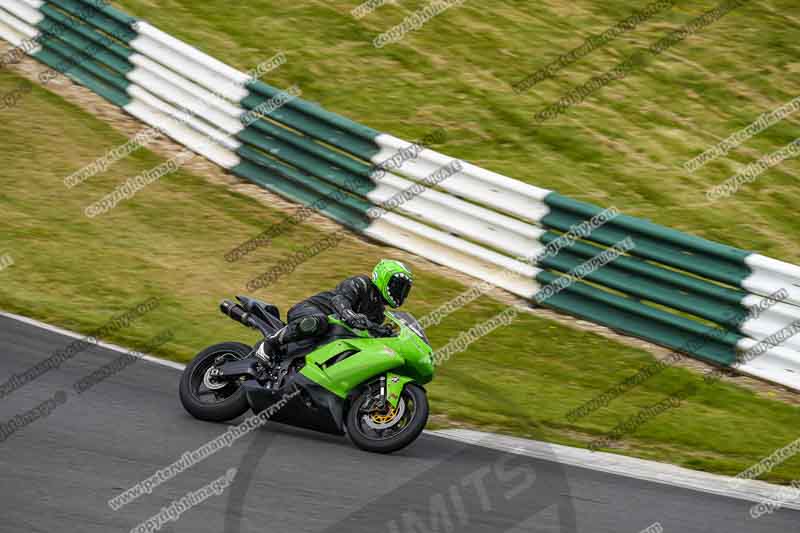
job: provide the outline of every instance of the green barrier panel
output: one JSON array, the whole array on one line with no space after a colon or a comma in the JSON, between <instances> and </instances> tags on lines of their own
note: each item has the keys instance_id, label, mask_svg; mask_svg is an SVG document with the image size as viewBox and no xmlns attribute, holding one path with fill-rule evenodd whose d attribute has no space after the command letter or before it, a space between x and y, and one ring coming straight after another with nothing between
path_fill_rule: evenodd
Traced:
<instances>
[{"instance_id":1,"label":"green barrier panel","mask_svg":"<svg viewBox=\"0 0 800 533\"><path fill-rule=\"evenodd\" d=\"M137 21L137 19L113 7L106 0L80 0L80 3L94 8L98 11L110 18L126 26L129 26Z\"/></svg>"},{"instance_id":2,"label":"green barrier panel","mask_svg":"<svg viewBox=\"0 0 800 533\"><path fill-rule=\"evenodd\" d=\"M232 168L231 172L277 194L304 205L318 207L320 212L356 232L360 232L369 226L370 222L365 214L367 206L357 205L351 208L349 204L334 201L338 196L339 191L309 179L302 183L289 179L281 173L272 171L246 159L240 164Z\"/></svg>"},{"instance_id":3,"label":"green barrier panel","mask_svg":"<svg viewBox=\"0 0 800 533\"><path fill-rule=\"evenodd\" d=\"M344 170L307 152L298 149L281 141L265 136L243 134L237 137L262 150L271 156L285 162L318 178L323 179L339 187L356 190L363 195L375 188L375 184L368 179Z\"/></svg>"},{"instance_id":4,"label":"green barrier panel","mask_svg":"<svg viewBox=\"0 0 800 533\"><path fill-rule=\"evenodd\" d=\"M307 115L364 140L374 145L374 139L380 135L378 131L353 121L335 113L328 111L317 105L300 98L297 98L288 104L289 107L296 109ZM247 88L253 93L257 93L270 98L274 97L282 91L270 86L259 80L252 80L247 84Z\"/></svg>"},{"instance_id":5,"label":"green barrier panel","mask_svg":"<svg viewBox=\"0 0 800 533\"><path fill-rule=\"evenodd\" d=\"M342 168L361 176L368 177L372 171L373 167L338 151L332 149L316 142L310 137L295 132L262 119L258 119L237 135L241 141L256 145L254 139L259 139L264 135L287 143L299 149L303 150Z\"/></svg>"},{"instance_id":6,"label":"green barrier panel","mask_svg":"<svg viewBox=\"0 0 800 533\"><path fill-rule=\"evenodd\" d=\"M129 43L139 35L126 24L94 8L91 3L82 2L77 0L47 0L47 4L57 7L66 12L86 22L125 43Z\"/></svg>"},{"instance_id":7,"label":"green barrier panel","mask_svg":"<svg viewBox=\"0 0 800 533\"><path fill-rule=\"evenodd\" d=\"M601 268L586 275L584 279L638 298L656 303L730 327L736 325L738 320L746 315L746 310L738 305L727 304L715 298L688 292L681 287L663 283L619 267L615 260ZM541 265L567 274L587 260L583 257L563 250L554 257L549 257L542 261Z\"/></svg>"},{"instance_id":8,"label":"green barrier panel","mask_svg":"<svg viewBox=\"0 0 800 533\"><path fill-rule=\"evenodd\" d=\"M269 158L244 145L237 152L241 157L270 171L273 175L277 175L299 184L324 196L332 204L339 204L355 212L360 216L366 216L367 211L373 206L367 201L352 195L341 189L332 186L326 182L312 175L307 174ZM348 225L353 225L353 222L348 222Z\"/></svg>"},{"instance_id":9,"label":"green barrier panel","mask_svg":"<svg viewBox=\"0 0 800 533\"><path fill-rule=\"evenodd\" d=\"M726 287L680 272L662 267L637 258L623 255L615 259L614 264L620 268L643 275L668 285L679 287L687 291L705 295L729 304L738 305L747 294L744 290ZM563 248L588 260L603 252L605 248L582 242L575 242ZM546 245L556 241L562 236L548 231L539 239Z\"/></svg>"},{"instance_id":10,"label":"green barrier panel","mask_svg":"<svg viewBox=\"0 0 800 533\"><path fill-rule=\"evenodd\" d=\"M46 20L39 23L38 27L44 31L50 31L46 24L53 26L58 25L67 27L73 31L79 33L84 37L104 46L110 51L116 54L120 59L127 60L135 51L128 46L117 42L107 37L94 27L84 21L70 17L49 5L45 4L40 7L39 11L46 16Z\"/></svg>"},{"instance_id":11,"label":"green barrier panel","mask_svg":"<svg viewBox=\"0 0 800 533\"><path fill-rule=\"evenodd\" d=\"M740 304L747 294L744 290L728 288L678 272L657 266L633 257L623 255L618 257L598 270L587 275L586 279L642 299L647 300L713 321L713 322L735 328L747 315L749 311ZM588 243L576 242L561 249L553 256L546 256L539 261L539 266L568 273L583 263L601 254L605 249ZM543 243L547 244L558 240L559 236L548 231L541 239Z\"/></svg>"},{"instance_id":12,"label":"green barrier panel","mask_svg":"<svg viewBox=\"0 0 800 533\"><path fill-rule=\"evenodd\" d=\"M374 143L367 141L344 130L290 107L291 102L270 112L269 117L274 120L294 129L298 130L312 137L363 159L368 160L380 150ZM269 98L252 93L239 103L246 109L251 110L269 101Z\"/></svg>"},{"instance_id":13,"label":"green barrier panel","mask_svg":"<svg viewBox=\"0 0 800 533\"><path fill-rule=\"evenodd\" d=\"M120 107L124 107L131 102L131 98L124 92L113 86L106 83L82 67L75 65L65 74L76 82L86 87L112 103ZM56 70L64 63L65 57L55 52L48 48L45 48L33 55L36 59L52 68Z\"/></svg>"},{"instance_id":14,"label":"green barrier panel","mask_svg":"<svg viewBox=\"0 0 800 533\"><path fill-rule=\"evenodd\" d=\"M542 305L573 315L578 316L626 334L638 337L705 360L719 365L728 366L736 360L736 344L743 336L727 331L720 331L692 321L601 290L580 282L576 282L560 292L546 299ZM535 278L544 285L550 283L561 277L548 272L542 272Z\"/></svg>"},{"instance_id":15,"label":"green barrier panel","mask_svg":"<svg viewBox=\"0 0 800 533\"><path fill-rule=\"evenodd\" d=\"M624 215L620 215L593 231L584 239L611 246L630 236L636 242L636 248L630 253L709 278L739 287L742 280L752 273L743 260L751 253L745 251L689 235L640 219ZM587 220L603 211L600 207L576 201L552 192L545 198L545 202L552 211L541 220L546 227L568 232L570 228Z\"/></svg>"},{"instance_id":16,"label":"green barrier panel","mask_svg":"<svg viewBox=\"0 0 800 533\"><path fill-rule=\"evenodd\" d=\"M96 63L93 57L63 41L55 39L52 39L43 44L44 48L59 54L65 59L53 68L68 75L74 68L79 67L89 73L109 86L116 88L124 93L132 83L120 74L111 70L104 68Z\"/></svg>"},{"instance_id":17,"label":"green barrier panel","mask_svg":"<svg viewBox=\"0 0 800 533\"><path fill-rule=\"evenodd\" d=\"M107 46L112 41L108 38L104 37L85 26L84 32L93 33L96 38L87 38L83 32L74 31L70 28L55 22L48 17L38 25L39 29L48 33L47 41L59 40L92 57L123 76L133 70L134 66L126 59L122 59ZM105 43L101 42L105 39Z\"/></svg>"}]
</instances>

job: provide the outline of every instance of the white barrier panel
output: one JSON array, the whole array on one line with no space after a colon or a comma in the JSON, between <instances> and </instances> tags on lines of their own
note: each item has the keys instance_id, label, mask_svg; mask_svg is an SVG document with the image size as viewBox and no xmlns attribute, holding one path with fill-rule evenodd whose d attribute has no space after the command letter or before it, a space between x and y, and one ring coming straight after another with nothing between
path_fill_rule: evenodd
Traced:
<instances>
[{"instance_id":1,"label":"white barrier panel","mask_svg":"<svg viewBox=\"0 0 800 533\"><path fill-rule=\"evenodd\" d=\"M19 32L10 25L3 22L2 11L0 11L0 37L10 43L16 47L21 45L22 41L26 38L23 34Z\"/></svg>"},{"instance_id":2,"label":"white barrier panel","mask_svg":"<svg viewBox=\"0 0 800 533\"><path fill-rule=\"evenodd\" d=\"M768 296L781 289L785 289L789 295L787 301L795 305L800 305L800 266L795 265L756 254L746 257L745 262L753 273L742 282L742 287L752 293Z\"/></svg>"},{"instance_id":3,"label":"white barrier panel","mask_svg":"<svg viewBox=\"0 0 800 533\"><path fill-rule=\"evenodd\" d=\"M250 80L249 76L202 52L196 48L167 34L144 21L138 21L136 29L138 34L148 37L161 44L166 48L180 54L198 64L209 71L214 73L221 78L229 81L238 88L242 87Z\"/></svg>"},{"instance_id":4,"label":"white barrier panel","mask_svg":"<svg viewBox=\"0 0 800 533\"><path fill-rule=\"evenodd\" d=\"M795 390L800 390L800 359L795 351L777 346L746 363L732 365L732 367L741 373L783 385ZM758 342L752 339L746 338L738 342L738 347L743 353L758 345Z\"/></svg>"},{"instance_id":5,"label":"white barrier panel","mask_svg":"<svg viewBox=\"0 0 800 533\"><path fill-rule=\"evenodd\" d=\"M529 273L516 274L470 253L466 253L451 245L444 236L435 230L427 230L422 226L392 214L388 214L376 220L365 230L364 234L377 240L428 259L434 262L464 273L477 279L483 280L519 296L528 299L538 292L540 286Z\"/></svg>"},{"instance_id":6,"label":"white barrier panel","mask_svg":"<svg viewBox=\"0 0 800 533\"><path fill-rule=\"evenodd\" d=\"M133 49L197 83L213 93L225 96L233 102L238 103L250 94L244 87L234 85L231 80L222 77L202 64L195 62L174 50L166 48L163 44L141 34L129 44Z\"/></svg>"},{"instance_id":7,"label":"white barrier panel","mask_svg":"<svg viewBox=\"0 0 800 533\"><path fill-rule=\"evenodd\" d=\"M0 22L11 28L15 34L22 36L19 43L11 43L17 46L22 43L20 42L25 39L33 39L39 35L39 31L34 27L10 13L0 9Z\"/></svg>"},{"instance_id":8,"label":"white barrier panel","mask_svg":"<svg viewBox=\"0 0 800 533\"><path fill-rule=\"evenodd\" d=\"M134 99L129 105L125 106L126 111L143 122L153 127L158 128L171 138L195 152L224 168L231 169L242 162L236 153L217 144L208 141L206 136L189 127L184 123L177 121L167 114L141 100Z\"/></svg>"},{"instance_id":9,"label":"white barrier panel","mask_svg":"<svg viewBox=\"0 0 800 533\"><path fill-rule=\"evenodd\" d=\"M480 204L534 223L539 222L549 211L549 207L544 204L544 199L551 191L532 186L495 173L465 162L461 162L464 168L462 172L454 175L441 184L441 188L459 197L466 198ZM455 163L456 159L425 148L416 158L404 162L400 168L391 170L415 181L421 181L443 167ZM372 162L377 165L392 157L401 150L408 150L413 144L383 133L374 140L382 150L372 158Z\"/></svg>"},{"instance_id":10,"label":"white barrier panel","mask_svg":"<svg viewBox=\"0 0 800 533\"><path fill-rule=\"evenodd\" d=\"M145 89L162 100L170 103L174 106L188 110L192 114L222 130L229 135L237 135L244 127L241 122L218 110L209 106L203 101L182 88L168 82L150 71L137 67L127 75L128 79L136 85Z\"/></svg>"},{"instance_id":11,"label":"white barrier panel","mask_svg":"<svg viewBox=\"0 0 800 533\"><path fill-rule=\"evenodd\" d=\"M237 119L244 114L244 109L240 106L229 102L221 97L222 95L215 94L196 83L180 75L156 62L149 58L138 53L134 53L128 59L134 66L139 67L156 75L168 83L190 94L194 97L212 106L217 110L227 115L232 118Z\"/></svg>"},{"instance_id":12,"label":"white barrier panel","mask_svg":"<svg viewBox=\"0 0 800 533\"><path fill-rule=\"evenodd\" d=\"M235 151L241 146L240 142L211 126L194 117L182 112L176 108L154 96L140 87L134 85L129 87L128 92L131 97L170 117L174 120L185 123L195 131L201 134L209 141L220 145L229 150Z\"/></svg>"},{"instance_id":13,"label":"white barrier panel","mask_svg":"<svg viewBox=\"0 0 800 533\"><path fill-rule=\"evenodd\" d=\"M400 205L397 209L406 214L415 217L428 224L497 249L514 257L528 256L545 247L538 240L544 230L437 191L429 189L415 195L409 194L409 199L403 201L403 192L415 183L387 173L378 183L377 188L367 194L367 198L372 202L379 205L390 201L389 210L393 199Z\"/></svg>"},{"instance_id":14,"label":"white barrier panel","mask_svg":"<svg viewBox=\"0 0 800 533\"><path fill-rule=\"evenodd\" d=\"M0 0L0 7L12 14L17 18L34 27L45 18L43 13L38 10L37 8L23 2L17 2L5 0Z\"/></svg>"},{"instance_id":15,"label":"white barrier panel","mask_svg":"<svg viewBox=\"0 0 800 533\"><path fill-rule=\"evenodd\" d=\"M743 322L740 329L746 335L756 340L763 340L780 331L795 325L800 325L800 307L788 304L771 302L762 297L750 294L742 300L742 305L749 310L764 309L758 312L756 317ZM783 346L798 352L798 360L800 360L800 334L788 338L783 342Z\"/></svg>"}]
</instances>

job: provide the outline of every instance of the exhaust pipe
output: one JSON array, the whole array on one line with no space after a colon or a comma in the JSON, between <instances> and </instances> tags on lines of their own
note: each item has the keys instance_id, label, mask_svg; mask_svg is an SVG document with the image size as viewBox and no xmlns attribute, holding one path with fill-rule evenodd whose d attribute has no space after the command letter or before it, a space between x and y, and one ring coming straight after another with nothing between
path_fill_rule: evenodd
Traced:
<instances>
[{"instance_id":1,"label":"exhaust pipe","mask_svg":"<svg viewBox=\"0 0 800 533\"><path fill-rule=\"evenodd\" d=\"M220 311L227 316L247 327L258 330L267 336L274 332L275 328L272 328L257 316L247 312L244 307L229 300L223 300L220 304Z\"/></svg>"},{"instance_id":2,"label":"exhaust pipe","mask_svg":"<svg viewBox=\"0 0 800 533\"><path fill-rule=\"evenodd\" d=\"M241 305L235 303L229 300L223 300L220 304L220 311L227 316L236 321L248 327L254 327L251 322L251 318L250 316Z\"/></svg>"}]
</instances>

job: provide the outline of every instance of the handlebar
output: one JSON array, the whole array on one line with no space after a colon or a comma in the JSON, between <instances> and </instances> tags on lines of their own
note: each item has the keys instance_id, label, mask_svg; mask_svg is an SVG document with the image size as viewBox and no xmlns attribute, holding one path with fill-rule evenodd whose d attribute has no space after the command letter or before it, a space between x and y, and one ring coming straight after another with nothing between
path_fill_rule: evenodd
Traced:
<instances>
[{"instance_id":1,"label":"handlebar","mask_svg":"<svg viewBox=\"0 0 800 533\"><path fill-rule=\"evenodd\" d=\"M351 328L339 314L333 314L328 317L334 319L342 325L355 332L363 331L367 332L370 336L377 337L386 337L385 333L391 326L376 323L367 319L367 327L364 329Z\"/></svg>"}]
</instances>

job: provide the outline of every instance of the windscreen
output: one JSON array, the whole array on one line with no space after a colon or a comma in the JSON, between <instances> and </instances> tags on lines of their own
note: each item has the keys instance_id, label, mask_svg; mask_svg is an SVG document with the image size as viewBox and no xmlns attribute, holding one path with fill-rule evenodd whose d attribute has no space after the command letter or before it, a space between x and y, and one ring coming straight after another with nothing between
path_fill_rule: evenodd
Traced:
<instances>
[{"instance_id":1,"label":"windscreen","mask_svg":"<svg viewBox=\"0 0 800 533\"><path fill-rule=\"evenodd\" d=\"M403 323L413 331L429 345L431 345L420 323L412 314L404 312L393 312L392 314L395 318Z\"/></svg>"}]
</instances>

